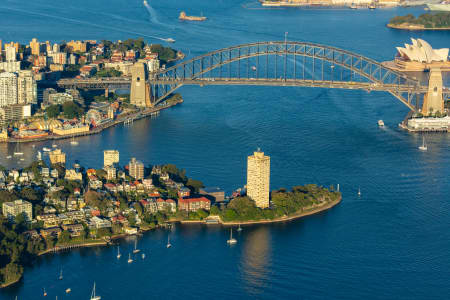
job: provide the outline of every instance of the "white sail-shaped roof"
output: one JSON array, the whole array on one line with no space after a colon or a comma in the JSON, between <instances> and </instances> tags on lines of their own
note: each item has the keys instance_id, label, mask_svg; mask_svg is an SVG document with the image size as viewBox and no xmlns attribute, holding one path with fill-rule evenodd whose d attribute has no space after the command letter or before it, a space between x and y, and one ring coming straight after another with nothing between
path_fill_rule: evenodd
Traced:
<instances>
[{"instance_id":1,"label":"white sail-shaped roof","mask_svg":"<svg viewBox=\"0 0 450 300\"><path fill-rule=\"evenodd\" d=\"M420 62L424 63L439 62L445 62L448 60L449 48L437 49L433 49L430 44L425 41L421 39L415 39L411 38L412 42L412 45L406 44L404 48L400 47L397 47L398 52L401 57L408 60Z\"/></svg>"}]
</instances>

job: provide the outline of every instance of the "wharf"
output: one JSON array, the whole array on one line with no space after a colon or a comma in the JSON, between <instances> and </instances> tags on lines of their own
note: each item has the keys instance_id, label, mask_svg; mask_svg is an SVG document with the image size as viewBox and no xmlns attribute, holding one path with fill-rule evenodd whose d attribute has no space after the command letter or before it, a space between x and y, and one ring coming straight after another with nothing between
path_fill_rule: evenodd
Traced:
<instances>
[{"instance_id":1,"label":"wharf","mask_svg":"<svg viewBox=\"0 0 450 300\"><path fill-rule=\"evenodd\" d=\"M0 142L15 143L21 143L36 142L52 140L58 140L86 136L100 133L104 130L119 124L123 124L132 123L132 121L137 120L158 114L162 110L176 105L183 101L175 101L163 106L159 106L154 108L148 108L136 111L136 112L118 117L116 120L112 120L105 123L86 132L64 135L60 135L50 134L46 136L42 137L22 139L18 138L9 138L5 140L0 140Z\"/></svg>"}]
</instances>

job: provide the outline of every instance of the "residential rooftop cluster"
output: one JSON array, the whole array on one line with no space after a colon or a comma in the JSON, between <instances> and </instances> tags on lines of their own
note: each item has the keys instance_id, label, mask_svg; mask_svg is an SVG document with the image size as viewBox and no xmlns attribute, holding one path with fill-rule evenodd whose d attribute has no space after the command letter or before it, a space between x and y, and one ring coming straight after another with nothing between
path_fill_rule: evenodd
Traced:
<instances>
[{"instance_id":1,"label":"residential rooftop cluster","mask_svg":"<svg viewBox=\"0 0 450 300\"><path fill-rule=\"evenodd\" d=\"M84 237L97 237L113 234L135 234L139 229L152 227L172 217L181 217L196 213L200 210L205 212L210 210L212 203L224 201L224 192L218 188L202 189L202 183L185 177L184 172L171 165L147 167L140 161L133 158L123 167L119 166L120 153L116 150L104 150L104 165L103 169L84 168L77 163L66 168L66 154L57 149L49 153L50 167L42 160L36 161L29 167L19 170L13 169L0 171L0 189L2 208L2 214L13 223L18 219L31 223L33 228L28 234L35 238L58 238L62 232L69 231L71 238Z\"/></svg>"}]
</instances>

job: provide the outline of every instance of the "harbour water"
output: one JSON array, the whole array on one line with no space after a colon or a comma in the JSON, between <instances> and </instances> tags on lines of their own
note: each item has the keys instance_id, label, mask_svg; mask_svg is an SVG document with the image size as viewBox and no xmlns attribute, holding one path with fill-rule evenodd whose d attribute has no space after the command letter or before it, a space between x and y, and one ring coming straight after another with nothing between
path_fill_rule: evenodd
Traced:
<instances>
[{"instance_id":1,"label":"harbour water","mask_svg":"<svg viewBox=\"0 0 450 300\"><path fill-rule=\"evenodd\" d=\"M287 224L266 225L247 227L236 236L238 243L231 247L225 245L230 231L218 227L176 226L171 233L172 248L166 249L168 230L158 230L145 234L139 241L139 248L147 254L143 261L139 254L131 265L125 259L134 247L133 239L121 241L122 259L116 260L116 248L82 249L56 255L44 256L26 270L23 282L0 291L0 299L40 299L44 286L50 298L69 299L88 299L94 280L101 299L174 299L245 298L268 299L443 299L450 293L450 198L449 193L450 135L427 134L428 152L419 152L422 136L401 131L397 125L406 116L407 108L388 93L284 87L181 87L184 103L161 113L158 118L136 121L131 125L112 128L97 135L78 139L80 145L70 146L70 140L56 142L68 155L69 165L78 159L85 166L101 167L103 149L119 149L123 166L133 156L149 164L173 163L187 170L188 176L201 180L208 186L220 186L229 192L245 183L246 156L258 147L271 156L271 188L278 188L300 184L315 183L327 186L339 183L343 194L343 202L329 211ZM36 36L39 40L106 39L114 40L142 36L155 43L149 36L176 39L174 46L191 57L224 47L256 41L282 40L286 31L290 40L310 41L346 49L380 61L392 59L396 46L408 43L410 37L423 38L436 48L449 47L450 37L447 32L411 32L388 29L384 26L393 15L422 12L419 8L382 10L260 9L254 2L235 0L203 1L160 0L148 1L152 9L147 9L140 0L78 0L36 0L23 5L22 1L9 0L0 2L0 39L27 42ZM51 142L20 146L25 158L24 166L33 159L38 149L51 146ZM201 23L180 23L177 18L181 9L192 15L204 14L209 19ZM17 165L17 161L5 159L14 151L15 145L0 144L0 164L7 166ZM381 118L386 125L382 130L376 125ZM64 271L64 280L57 280L61 267ZM68 296L63 292L69 287L73 290Z\"/></svg>"}]
</instances>

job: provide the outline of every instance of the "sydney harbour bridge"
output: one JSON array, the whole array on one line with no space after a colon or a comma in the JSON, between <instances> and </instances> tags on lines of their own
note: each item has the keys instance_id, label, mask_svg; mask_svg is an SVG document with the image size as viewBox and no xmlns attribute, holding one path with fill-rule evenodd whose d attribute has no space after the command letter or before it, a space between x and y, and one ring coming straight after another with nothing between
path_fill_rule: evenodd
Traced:
<instances>
[{"instance_id":1,"label":"sydney harbour bridge","mask_svg":"<svg viewBox=\"0 0 450 300\"><path fill-rule=\"evenodd\" d=\"M67 88L106 89L131 88L131 102L143 106L155 106L162 102L177 89L184 85L197 85L201 86L214 85L282 86L315 87L323 88L356 89L368 91L384 91L391 94L411 110L427 112L437 111L450 96L450 89L443 87L441 70L431 70L429 82L422 82L418 79L387 67L368 57L330 46L304 42L282 41L272 41L239 45L214 51L177 64L169 68L153 73L134 72L132 77L122 77L103 79L62 79L57 82L58 86ZM146 97L147 101L139 101L139 97Z\"/></svg>"}]
</instances>

